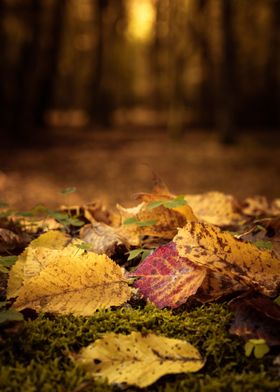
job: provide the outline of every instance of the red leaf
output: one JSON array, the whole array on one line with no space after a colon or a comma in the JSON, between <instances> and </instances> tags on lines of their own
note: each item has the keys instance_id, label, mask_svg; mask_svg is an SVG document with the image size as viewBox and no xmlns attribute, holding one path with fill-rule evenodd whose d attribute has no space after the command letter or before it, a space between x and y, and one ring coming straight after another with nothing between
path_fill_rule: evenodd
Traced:
<instances>
[{"instance_id":1,"label":"red leaf","mask_svg":"<svg viewBox=\"0 0 280 392\"><path fill-rule=\"evenodd\" d=\"M148 299L156 305L160 309L167 306L175 308L186 302L191 295L194 295L204 280L206 273L205 269L197 266L191 262L186 258L180 257L173 242L158 248L152 255L148 256L145 260L130 276L139 277L141 278L134 282L134 286L138 288L143 297Z\"/></svg>"}]
</instances>

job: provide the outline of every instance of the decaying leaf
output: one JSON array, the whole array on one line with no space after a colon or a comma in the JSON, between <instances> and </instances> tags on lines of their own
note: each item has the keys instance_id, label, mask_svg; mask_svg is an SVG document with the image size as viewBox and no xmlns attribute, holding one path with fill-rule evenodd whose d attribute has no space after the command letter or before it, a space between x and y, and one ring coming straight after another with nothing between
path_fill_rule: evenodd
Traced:
<instances>
[{"instance_id":1,"label":"decaying leaf","mask_svg":"<svg viewBox=\"0 0 280 392\"><path fill-rule=\"evenodd\" d=\"M133 332L129 335L123 335L112 333L108 333L89 346L82 349L77 355L73 355L75 361L80 364L96 378L107 379L110 384L124 384L133 385L143 388L153 383L165 374L172 374L188 372L195 372L199 370L204 366L204 362L196 348L187 342L181 340L168 338L150 333L144 335L138 332Z\"/></svg>"},{"instance_id":2,"label":"decaying leaf","mask_svg":"<svg viewBox=\"0 0 280 392\"><path fill-rule=\"evenodd\" d=\"M255 294L244 298L237 298L230 303L230 308L235 314L235 318L229 332L241 336L246 339L264 339L268 345L272 346L275 345L280 345L280 306L268 298L266 297Z\"/></svg>"},{"instance_id":3,"label":"decaying leaf","mask_svg":"<svg viewBox=\"0 0 280 392\"><path fill-rule=\"evenodd\" d=\"M49 261L46 267L42 269L38 275L31 278L22 286L18 292L18 297L13 306L16 310L21 310L25 308L31 308L37 311L50 312L62 314L71 314L88 316L98 309L121 305L130 298L131 292L123 273L122 269L105 255L99 255L92 253L69 254L65 256L62 251L52 254L48 254Z\"/></svg>"},{"instance_id":4,"label":"decaying leaf","mask_svg":"<svg viewBox=\"0 0 280 392\"><path fill-rule=\"evenodd\" d=\"M30 240L29 236L25 233L17 234L10 230L5 228L0 228L0 253L5 253L10 252L17 248L22 248L27 245L27 244Z\"/></svg>"},{"instance_id":5,"label":"decaying leaf","mask_svg":"<svg viewBox=\"0 0 280 392\"><path fill-rule=\"evenodd\" d=\"M233 196L229 195L219 192L209 192L204 194L190 195L188 194L184 196L189 205L198 219L207 223L214 224L219 226L223 226L232 225L238 223L242 218L240 211L240 207L238 202Z\"/></svg>"},{"instance_id":6,"label":"decaying leaf","mask_svg":"<svg viewBox=\"0 0 280 392\"><path fill-rule=\"evenodd\" d=\"M280 262L271 251L258 249L255 245L237 239L228 232L223 232L216 226L204 223L192 222L188 222L185 227L179 230L177 235L174 239L179 255L187 258L194 263L198 265L220 273L243 284L253 287L266 295L276 295L280 284Z\"/></svg>"},{"instance_id":7,"label":"decaying leaf","mask_svg":"<svg viewBox=\"0 0 280 392\"><path fill-rule=\"evenodd\" d=\"M90 250L98 254L106 254L107 256L111 256L116 253L117 248L123 248L125 252L125 250L128 246L125 238L120 235L116 229L107 225L103 223L96 222L85 226L81 229L80 234L80 238L87 243L91 244Z\"/></svg>"},{"instance_id":8,"label":"decaying leaf","mask_svg":"<svg viewBox=\"0 0 280 392\"><path fill-rule=\"evenodd\" d=\"M157 237L170 240L173 238L177 231L177 227L183 227L187 221L197 220L191 209L188 205L172 208L168 208L161 204L155 208L151 209L148 208L149 203L146 201L133 208L124 208L121 206L117 206L122 218L122 224L120 232L122 235L129 239L131 244L138 246L140 242L140 237L145 235Z\"/></svg>"},{"instance_id":9,"label":"decaying leaf","mask_svg":"<svg viewBox=\"0 0 280 392\"><path fill-rule=\"evenodd\" d=\"M61 251L65 246L69 242L70 238L64 234L58 231L49 231L31 242L21 255L20 255L10 271L7 290L7 298L12 298L17 296L19 290L28 279L39 274L42 269L48 264L49 260L48 256L55 250Z\"/></svg>"},{"instance_id":10,"label":"decaying leaf","mask_svg":"<svg viewBox=\"0 0 280 392\"><path fill-rule=\"evenodd\" d=\"M240 284L240 283L233 279L231 279L224 275L218 272L212 271L208 269L206 275L200 287L199 287L195 296L196 299L204 303L216 300L220 298L235 292L240 291L248 290L248 286Z\"/></svg>"},{"instance_id":11,"label":"decaying leaf","mask_svg":"<svg viewBox=\"0 0 280 392\"><path fill-rule=\"evenodd\" d=\"M194 295L204 280L206 273L206 269L196 266L187 259L179 256L175 244L172 242L164 246L160 247L143 261L137 269L129 275L140 278L134 282L134 286L139 289L141 294L155 304L159 308L168 307L175 308L186 302L191 295Z\"/></svg>"},{"instance_id":12,"label":"decaying leaf","mask_svg":"<svg viewBox=\"0 0 280 392\"><path fill-rule=\"evenodd\" d=\"M266 197L262 196L252 196L254 197L249 197L244 200L242 209L242 213L246 215L255 217L264 216L279 216L280 214L280 209L277 203L277 199L275 199L271 204Z\"/></svg>"},{"instance_id":13,"label":"decaying leaf","mask_svg":"<svg viewBox=\"0 0 280 392\"><path fill-rule=\"evenodd\" d=\"M67 206L61 206L61 211L69 213L71 215L87 219L85 220L91 223L100 222L110 225L112 222L112 215L110 212L102 202L97 200L86 204L81 205Z\"/></svg>"}]
</instances>

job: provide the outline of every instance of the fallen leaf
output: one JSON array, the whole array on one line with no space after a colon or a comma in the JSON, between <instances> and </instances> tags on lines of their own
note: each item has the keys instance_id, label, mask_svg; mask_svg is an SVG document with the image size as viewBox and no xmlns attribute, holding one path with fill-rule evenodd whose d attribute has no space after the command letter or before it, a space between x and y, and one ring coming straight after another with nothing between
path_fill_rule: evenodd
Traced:
<instances>
[{"instance_id":1,"label":"fallen leaf","mask_svg":"<svg viewBox=\"0 0 280 392\"><path fill-rule=\"evenodd\" d=\"M235 318L230 329L230 333L240 336L246 339L264 339L268 345L272 346L275 345L280 345L280 337L279 333L280 329L280 306L268 298L256 294L249 297L241 298L237 298L230 303L230 308L235 314Z\"/></svg>"},{"instance_id":2,"label":"fallen leaf","mask_svg":"<svg viewBox=\"0 0 280 392\"><path fill-rule=\"evenodd\" d=\"M48 255L55 250L62 250L70 238L64 234L58 231L50 231L43 234L36 239L32 241L29 245L19 257L11 269L9 275L7 291L7 298L13 298L17 296L20 289L27 280L32 277L39 274L42 269L46 266L49 261Z\"/></svg>"},{"instance_id":3,"label":"fallen leaf","mask_svg":"<svg viewBox=\"0 0 280 392\"><path fill-rule=\"evenodd\" d=\"M98 309L121 305L129 299L131 294L131 290L128 285L122 269L105 255L97 255L90 252L76 255L74 254L65 256L62 252L54 252L53 256L44 269L38 275L31 278L19 289L17 299L13 306L16 310L21 310L25 308L31 308L37 311L57 313L60 314L71 314L87 316L91 315Z\"/></svg>"},{"instance_id":4,"label":"fallen leaf","mask_svg":"<svg viewBox=\"0 0 280 392\"><path fill-rule=\"evenodd\" d=\"M275 216L280 215L280 210L277 204L277 199L270 203L266 197L262 196L252 196L254 197L250 197L246 198L242 204L242 213L246 215L255 217L266 216Z\"/></svg>"},{"instance_id":5,"label":"fallen leaf","mask_svg":"<svg viewBox=\"0 0 280 392\"><path fill-rule=\"evenodd\" d=\"M143 388L154 383L157 380L164 375L198 371L204 366L204 362L196 348L187 342L179 339L173 339L149 333L144 335L139 332L133 332L129 335L123 335L112 333L108 333L87 347L83 348L79 353L73 356L75 361L91 373L93 377L98 378L107 379L110 384L124 384L133 385Z\"/></svg>"},{"instance_id":6,"label":"fallen leaf","mask_svg":"<svg viewBox=\"0 0 280 392\"><path fill-rule=\"evenodd\" d=\"M145 259L135 271L128 275L139 278L133 284L140 292L144 298L148 299L156 305L160 309L167 306L175 308L186 302L189 297L195 294L198 288L202 283L206 274L206 269L199 267L192 263L187 259L179 256L175 244L172 242L164 246L160 247L153 253Z\"/></svg>"},{"instance_id":7,"label":"fallen leaf","mask_svg":"<svg viewBox=\"0 0 280 392\"><path fill-rule=\"evenodd\" d=\"M87 243L91 244L90 250L98 254L105 254L110 257L115 254L118 248L123 248L124 252L128 247L128 245L125 239L120 235L116 229L107 225L103 223L96 222L85 226L81 229L80 234L80 238Z\"/></svg>"},{"instance_id":8,"label":"fallen leaf","mask_svg":"<svg viewBox=\"0 0 280 392\"><path fill-rule=\"evenodd\" d=\"M152 236L170 240L173 238L177 231L177 227L183 227L187 221L197 220L191 209L188 205L172 208L166 207L162 204L152 209L148 208L151 198L149 202L145 201L133 208L125 208L121 206L117 206L122 218L122 225L119 233L124 236L130 243L132 245L138 246L140 243L140 236ZM131 223L129 226L129 218Z\"/></svg>"},{"instance_id":9,"label":"fallen leaf","mask_svg":"<svg viewBox=\"0 0 280 392\"><path fill-rule=\"evenodd\" d=\"M207 223L214 224L220 226L226 226L235 224L239 222L243 219L240 213L240 207L238 202L233 196L229 195L219 192L209 192L204 194L190 195L188 194L184 196L191 208L192 208L193 212L198 219Z\"/></svg>"},{"instance_id":10,"label":"fallen leaf","mask_svg":"<svg viewBox=\"0 0 280 392\"><path fill-rule=\"evenodd\" d=\"M0 228L0 253L4 254L7 253L12 252L16 249L25 247L30 240L30 237L25 233L17 234L10 230L5 228Z\"/></svg>"},{"instance_id":11,"label":"fallen leaf","mask_svg":"<svg viewBox=\"0 0 280 392\"><path fill-rule=\"evenodd\" d=\"M240 283L233 279L231 279L224 275L218 272L212 271L208 269L206 275L200 287L199 287L195 296L196 299L204 303L216 300L220 298L235 292L240 291L248 290L248 286L240 284Z\"/></svg>"},{"instance_id":12,"label":"fallen leaf","mask_svg":"<svg viewBox=\"0 0 280 392\"><path fill-rule=\"evenodd\" d=\"M179 229L174 241L180 256L185 257L194 263L219 273L242 284L244 284L254 288L266 295L276 295L280 284L280 262L271 251L258 249L255 245L237 239L228 232L224 232L216 226L204 223L192 222L188 222L184 228Z\"/></svg>"}]
</instances>

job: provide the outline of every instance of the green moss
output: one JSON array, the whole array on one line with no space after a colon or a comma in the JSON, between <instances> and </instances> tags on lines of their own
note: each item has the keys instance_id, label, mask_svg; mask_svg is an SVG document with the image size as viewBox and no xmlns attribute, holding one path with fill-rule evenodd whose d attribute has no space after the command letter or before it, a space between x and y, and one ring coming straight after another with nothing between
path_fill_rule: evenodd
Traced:
<instances>
[{"instance_id":1,"label":"green moss","mask_svg":"<svg viewBox=\"0 0 280 392\"><path fill-rule=\"evenodd\" d=\"M277 369L271 364L276 353L271 353L260 360L253 358L247 358L244 354L244 344L241 339L229 335L228 331L232 316L225 305L217 304L213 304L199 307L189 312L181 311L159 310L150 305L142 309L123 308L97 312L94 316L89 318L68 316L55 317L41 314L35 321L25 321L20 332L8 336L0 344L0 391L22 391L27 392L40 391L44 392L63 391L115 391L117 387L112 387L104 383L97 383L71 362L66 354L70 351L76 351L101 336L106 332L128 333L134 330L141 331L150 331L170 337L185 339L196 346L207 360L205 367L200 372L180 375L170 375L164 377L145 390L166 392L173 391L243 391L280 391L280 382ZM129 388L128 391L133 391L137 388Z\"/></svg>"}]
</instances>

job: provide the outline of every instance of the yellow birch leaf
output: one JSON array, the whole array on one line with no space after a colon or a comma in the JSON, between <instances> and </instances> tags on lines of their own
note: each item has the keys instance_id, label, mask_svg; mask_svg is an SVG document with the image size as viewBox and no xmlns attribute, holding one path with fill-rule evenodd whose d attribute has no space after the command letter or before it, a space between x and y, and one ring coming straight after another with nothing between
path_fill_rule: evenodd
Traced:
<instances>
[{"instance_id":1,"label":"yellow birch leaf","mask_svg":"<svg viewBox=\"0 0 280 392\"><path fill-rule=\"evenodd\" d=\"M98 309L121 305L129 299L131 294L131 290L128 285L121 268L105 255L97 255L93 253L85 253L77 255L71 255L65 256L63 253L55 252L50 263L41 271L39 275L29 279L19 291L17 299L13 306L16 310L21 310L25 308L31 308L37 311L57 313L60 314L71 314L87 316L91 315Z\"/></svg>"},{"instance_id":2,"label":"yellow birch leaf","mask_svg":"<svg viewBox=\"0 0 280 392\"><path fill-rule=\"evenodd\" d=\"M184 228L178 230L178 234L174 238L179 255L187 258L194 263L220 273L230 278L254 288L266 295L272 295L276 294L280 284L280 260L276 258L271 251L258 249L254 244L242 241L234 237L228 232L224 232L216 226L204 223L192 222L188 222Z\"/></svg>"},{"instance_id":3,"label":"yellow birch leaf","mask_svg":"<svg viewBox=\"0 0 280 392\"><path fill-rule=\"evenodd\" d=\"M7 291L7 298L12 298L17 296L19 290L22 286L26 278L31 277L39 273L43 267L48 261L46 254L47 250L53 250L55 249L62 250L65 245L69 239L69 237L62 233L58 231L50 231L43 234L36 239L32 241L29 245L24 251L18 258L16 262L11 269L9 275ZM37 250L42 248L46 248L45 254L41 252L44 256L41 260L37 255Z\"/></svg>"},{"instance_id":4,"label":"yellow birch leaf","mask_svg":"<svg viewBox=\"0 0 280 392\"><path fill-rule=\"evenodd\" d=\"M89 346L84 348L76 355L72 355L73 358L95 377L99 377L107 379L109 383L134 385L142 388L151 384L164 375L188 372L195 372L199 370L204 366L204 362L197 349L186 341L159 336L151 333L147 334L142 334L139 332L133 332L129 335L124 335L112 333L108 333Z\"/></svg>"}]
</instances>

